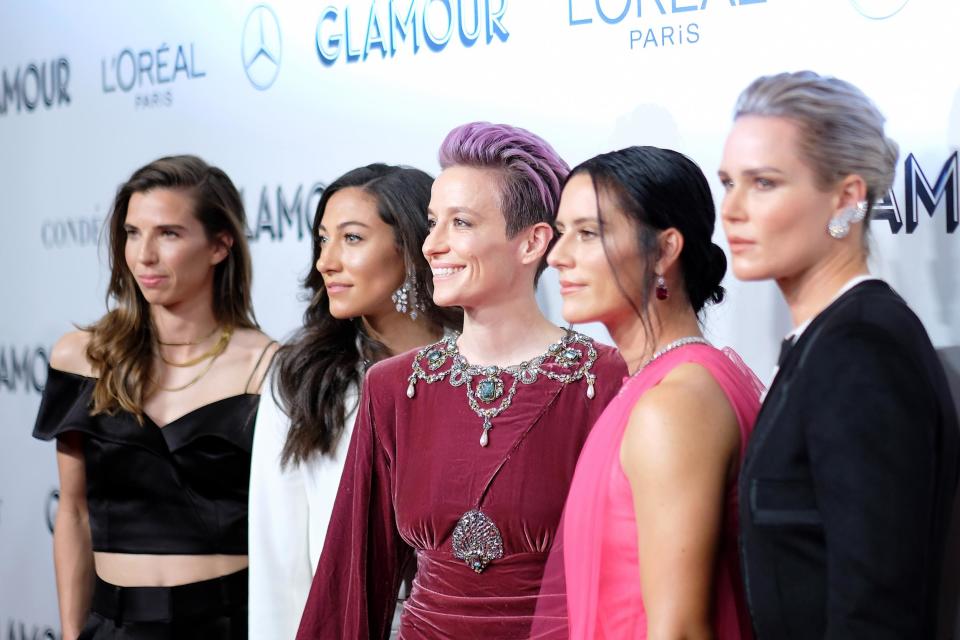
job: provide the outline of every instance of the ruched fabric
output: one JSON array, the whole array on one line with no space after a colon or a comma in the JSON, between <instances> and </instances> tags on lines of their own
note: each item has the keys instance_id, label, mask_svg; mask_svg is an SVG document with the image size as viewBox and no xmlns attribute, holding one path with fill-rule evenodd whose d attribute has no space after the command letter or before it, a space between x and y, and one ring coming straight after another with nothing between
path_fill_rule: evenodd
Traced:
<instances>
[{"instance_id":1,"label":"ruched fabric","mask_svg":"<svg viewBox=\"0 0 960 640\"><path fill-rule=\"evenodd\" d=\"M240 394L218 400L185 414L161 428L147 416L142 426L130 413L89 415L95 379L50 368L33 436L47 441L69 432L83 433L89 519L94 551L143 554L247 554L247 504L254 419L259 398L257 394Z\"/></svg>"},{"instance_id":2,"label":"ruched fabric","mask_svg":"<svg viewBox=\"0 0 960 640\"><path fill-rule=\"evenodd\" d=\"M508 640L528 638L543 571L579 452L590 428L616 390L626 370L622 360L611 348L599 346L592 372L596 377L596 397L588 399L585 379L565 385L542 375L533 383L520 385L508 409L494 418L488 446L480 446L483 421L469 407L464 387L452 387L448 380L418 384L413 399L406 396L413 352L379 362L368 371L348 456L323 550L297 637L303 639L362 640L388 638L400 579L416 561L416 576L400 622L400 639ZM480 574L454 555L452 533L462 515L477 508L496 524L502 537L502 557L493 560Z\"/></svg>"}]
</instances>

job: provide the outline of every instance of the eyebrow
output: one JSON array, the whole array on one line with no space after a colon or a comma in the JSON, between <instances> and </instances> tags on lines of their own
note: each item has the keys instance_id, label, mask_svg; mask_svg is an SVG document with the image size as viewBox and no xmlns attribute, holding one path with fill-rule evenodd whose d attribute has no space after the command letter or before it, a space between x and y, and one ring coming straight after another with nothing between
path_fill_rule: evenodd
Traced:
<instances>
[{"instance_id":1,"label":"eyebrow","mask_svg":"<svg viewBox=\"0 0 960 640\"><path fill-rule=\"evenodd\" d=\"M449 207L445 210L451 214L464 213L477 215L476 211L468 207L462 206L456 206L454 207ZM432 209L428 207L427 214L437 216L436 212Z\"/></svg>"},{"instance_id":2,"label":"eyebrow","mask_svg":"<svg viewBox=\"0 0 960 640\"><path fill-rule=\"evenodd\" d=\"M757 168L747 169L742 172L743 175L752 176L764 173L776 173L781 174L785 173L781 170L771 166L763 166Z\"/></svg>"},{"instance_id":3,"label":"eyebrow","mask_svg":"<svg viewBox=\"0 0 960 640\"><path fill-rule=\"evenodd\" d=\"M346 221L337 225L335 229L342 229L349 226L358 226L366 228L370 228L369 225L359 221ZM318 225L318 229L326 230L326 227L322 224Z\"/></svg>"},{"instance_id":4,"label":"eyebrow","mask_svg":"<svg viewBox=\"0 0 960 640\"><path fill-rule=\"evenodd\" d=\"M183 225L177 224L161 224L156 226L157 229L165 230L169 230L186 231L187 227ZM132 229L139 230L139 227L133 224L125 222L124 225L124 229Z\"/></svg>"}]
</instances>

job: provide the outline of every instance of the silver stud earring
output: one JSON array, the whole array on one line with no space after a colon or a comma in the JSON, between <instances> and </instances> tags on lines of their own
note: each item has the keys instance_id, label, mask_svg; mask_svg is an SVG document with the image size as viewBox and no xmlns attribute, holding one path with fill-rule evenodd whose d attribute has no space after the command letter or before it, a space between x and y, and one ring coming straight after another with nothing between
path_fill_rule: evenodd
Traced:
<instances>
[{"instance_id":1,"label":"silver stud earring","mask_svg":"<svg viewBox=\"0 0 960 640\"><path fill-rule=\"evenodd\" d=\"M405 314L409 312L410 318L415 321L418 317L420 312L425 309L424 304L418 300L416 281L412 272L407 272L406 278L401 286L390 296L397 312Z\"/></svg>"},{"instance_id":2,"label":"silver stud earring","mask_svg":"<svg viewBox=\"0 0 960 640\"><path fill-rule=\"evenodd\" d=\"M830 236L836 239L843 239L849 234L851 223L860 223L865 219L868 209L868 203L865 199L857 203L855 207L850 207L842 211L831 219L828 225L827 230Z\"/></svg>"}]
</instances>

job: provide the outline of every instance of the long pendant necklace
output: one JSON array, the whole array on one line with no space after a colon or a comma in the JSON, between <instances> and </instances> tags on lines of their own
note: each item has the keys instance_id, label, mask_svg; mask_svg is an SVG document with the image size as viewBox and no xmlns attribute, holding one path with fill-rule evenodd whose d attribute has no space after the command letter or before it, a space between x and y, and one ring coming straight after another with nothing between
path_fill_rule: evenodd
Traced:
<instances>
[{"instance_id":1,"label":"long pendant necklace","mask_svg":"<svg viewBox=\"0 0 960 640\"><path fill-rule=\"evenodd\" d=\"M562 338L549 346L546 352L528 361L508 367L471 365L459 352L456 341L459 334L452 335L438 342L420 349L414 358L406 392L408 398L415 398L417 381L422 380L429 384L448 378L453 387L465 386L468 405L482 421L482 431L479 442L482 447L487 447L494 419L509 408L518 390L519 384L534 384L541 375L566 385L584 379L587 383L586 395L589 400L595 397L594 383L597 377L590 371L598 356L592 339L572 330L567 330ZM508 390L503 379L504 374L512 378ZM558 371L548 365L559 365ZM450 368L442 369L449 360Z\"/></svg>"}]
</instances>

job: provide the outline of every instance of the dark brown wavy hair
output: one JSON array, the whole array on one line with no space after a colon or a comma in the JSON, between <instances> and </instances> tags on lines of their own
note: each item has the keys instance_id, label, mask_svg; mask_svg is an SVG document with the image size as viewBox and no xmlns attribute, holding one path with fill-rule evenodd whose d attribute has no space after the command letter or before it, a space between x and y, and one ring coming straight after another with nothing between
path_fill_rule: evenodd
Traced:
<instances>
[{"instance_id":1,"label":"dark brown wavy hair","mask_svg":"<svg viewBox=\"0 0 960 640\"><path fill-rule=\"evenodd\" d=\"M433 302L432 273L420 249L428 233L426 213L433 179L425 172L412 168L377 163L351 170L329 185L319 201L312 228L312 263L303 285L309 300L302 326L275 356L274 397L290 419L290 427L282 454L282 464L302 462L318 452L322 455L332 454L343 431L347 415L356 408L347 406L346 395L350 387L359 388L365 364L371 364L390 355L385 346L367 335L361 318L338 319L331 315L322 277L314 267L320 257L319 228L327 203L336 192L349 187L360 188L377 200L379 217L393 229L396 244L403 258L407 271L414 273L417 299L424 304L423 318L439 330L445 328L459 329L462 324L462 309L437 307Z\"/></svg>"},{"instance_id":2,"label":"dark brown wavy hair","mask_svg":"<svg viewBox=\"0 0 960 640\"><path fill-rule=\"evenodd\" d=\"M214 267L213 311L218 324L238 328L258 328L251 302L251 259L245 235L245 214L240 195L229 177L219 168L210 166L197 156L181 155L160 158L137 170L118 190L108 219L110 279L106 294L108 311L100 320L84 329L92 334L85 354L98 376L93 395L92 414L129 411L143 424L143 404L150 391L156 332L149 310L149 306L126 263L125 248L127 237L125 226L129 203L133 194L158 189L180 190L193 200L195 217L201 222L210 241L224 234L233 239L227 257Z\"/></svg>"}]
</instances>

